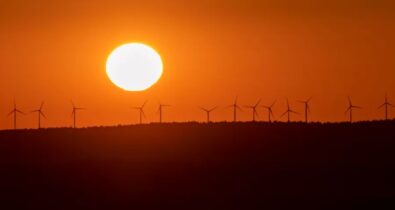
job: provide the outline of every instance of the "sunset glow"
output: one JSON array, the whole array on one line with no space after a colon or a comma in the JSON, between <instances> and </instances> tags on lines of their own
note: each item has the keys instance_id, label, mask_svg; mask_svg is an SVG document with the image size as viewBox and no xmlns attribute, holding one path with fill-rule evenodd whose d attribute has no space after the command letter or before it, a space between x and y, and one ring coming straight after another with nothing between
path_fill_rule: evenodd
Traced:
<instances>
[{"instance_id":1,"label":"sunset glow","mask_svg":"<svg viewBox=\"0 0 395 210\"><path fill-rule=\"evenodd\" d=\"M42 210L65 209L81 210L134 209L209 209L212 205L216 210L287 209L302 207L343 206L353 209L369 206L379 209L394 205L395 192L393 167L395 160L393 135L395 128L395 0L166 0L1 0L0 5L0 181L0 210L38 209Z\"/></svg>"},{"instance_id":2,"label":"sunset glow","mask_svg":"<svg viewBox=\"0 0 395 210\"><path fill-rule=\"evenodd\" d=\"M42 119L43 127L56 127L71 126L71 100L87 110L78 115L77 124L82 127L101 125L139 124L139 113L129 107L138 106L147 101L144 122L159 122L158 103L170 104L171 108L166 109L165 120L171 122L206 121L206 114L196 107L219 107L209 118L213 122L234 120L232 108L222 108L231 105L238 95L238 106L253 105L262 98L256 121L268 121L267 110L263 106L270 106L274 101L272 121L288 121L287 116L280 117L287 109L287 98L291 109L300 114L291 114L291 121L305 121L303 101L311 97L309 121L334 122L349 120L349 116L344 113L348 106L348 96L355 105L364 107L353 112L353 121L384 119L385 108L377 109L384 102L386 93L389 102L395 103L395 3L387 0L349 1L334 0L330 1L285 0L211 1L207 0L189 1L174 0L170 1L98 0L75 1L13 0L0 5L1 28L0 71L3 75L0 79L0 112L4 114L0 121L0 129L13 129L15 118L4 116L13 109L14 99L20 111L27 112L38 108L40 102L45 101L45 113L49 119ZM119 67L124 73L115 74L113 69L107 67L111 55L116 49L133 43L140 43L156 51L154 60L162 61L149 64L158 67L148 78L140 79L141 71L132 73L128 66ZM36 114L18 115L18 128L37 128ZM252 110L238 111L237 121L252 121ZM388 108L388 118L395 118L395 108ZM126 59L132 65L135 61Z\"/></svg>"}]
</instances>

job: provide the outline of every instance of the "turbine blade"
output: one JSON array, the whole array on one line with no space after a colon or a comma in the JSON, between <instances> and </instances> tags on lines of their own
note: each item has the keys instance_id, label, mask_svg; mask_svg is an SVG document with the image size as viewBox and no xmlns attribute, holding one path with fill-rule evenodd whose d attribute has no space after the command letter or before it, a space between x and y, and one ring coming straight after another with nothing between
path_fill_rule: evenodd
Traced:
<instances>
[{"instance_id":1,"label":"turbine blade","mask_svg":"<svg viewBox=\"0 0 395 210\"><path fill-rule=\"evenodd\" d=\"M148 101L146 100L141 107L142 108L144 108Z\"/></svg>"},{"instance_id":2,"label":"turbine blade","mask_svg":"<svg viewBox=\"0 0 395 210\"><path fill-rule=\"evenodd\" d=\"M350 97L348 97L349 105L352 106L352 102Z\"/></svg>"},{"instance_id":3,"label":"turbine blade","mask_svg":"<svg viewBox=\"0 0 395 210\"><path fill-rule=\"evenodd\" d=\"M269 110L269 114L274 117L274 114L272 110L270 108Z\"/></svg>"},{"instance_id":4,"label":"turbine blade","mask_svg":"<svg viewBox=\"0 0 395 210\"><path fill-rule=\"evenodd\" d=\"M47 119L46 115L42 112L40 112L41 117L42 116L46 119Z\"/></svg>"},{"instance_id":5,"label":"turbine blade","mask_svg":"<svg viewBox=\"0 0 395 210\"><path fill-rule=\"evenodd\" d=\"M25 113L17 109L15 111L18 113L25 115Z\"/></svg>"},{"instance_id":6,"label":"turbine blade","mask_svg":"<svg viewBox=\"0 0 395 210\"><path fill-rule=\"evenodd\" d=\"M15 111L14 110L9 113L6 115L8 116L12 115Z\"/></svg>"},{"instance_id":7,"label":"turbine blade","mask_svg":"<svg viewBox=\"0 0 395 210\"><path fill-rule=\"evenodd\" d=\"M40 106L40 111L43 107L44 103L44 101L43 101Z\"/></svg>"},{"instance_id":8,"label":"turbine blade","mask_svg":"<svg viewBox=\"0 0 395 210\"><path fill-rule=\"evenodd\" d=\"M270 108L271 108L276 104L276 100L271 104Z\"/></svg>"},{"instance_id":9,"label":"turbine blade","mask_svg":"<svg viewBox=\"0 0 395 210\"><path fill-rule=\"evenodd\" d=\"M202 107L199 107L200 109L206 112L208 112L208 110Z\"/></svg>"},{"instance_id":10,"label":"turbine blade","mask_svg":"<svg viewBox=\"0 0 395 210\"><path fill-rule=\"evenodd\" d=\"M386 103L385 103L381 105L376 109L380 109L386 105L387 105ZM390 104L388 104L388 105L393 106Z\"/></svg>"},{"instance_id":11,"label":"turbine blade","mask_svg":"<svg viewBox=\"0 0 395 210\"><path fill-rule=\"evenodd\" d=\"M213 108L208 111L211 112L218 108L218 106L214 107Z\"/></svg>"},{"instance_id":12,"label":"turbine blade","mask_svg":"<svg viewBox=\"0 0 395 210\"><path fill-rule=\"evenodd\" d=\"M281 118L286 115L289 111L287 111L283 113L280 117Z\"/></svg>"},{"instance_id":13,"label":"turbine blade","mask_svg":"<svg viewBox=\"0 0 395 210\"><path fill-rule=\"evenodd\" d=\"M299 114L298 112L291 110L290 109L290 113Z\"/></svg>"},{"instance_id":14,"label":"turbine blade","mask_svg":"<svg viewBox=\"0 0 395 210\"><path fill-rule=\"evenodd\" d=\"M347 108L345 112L346 115L352 108L351 107L351 106Z\"/></svg>"},{"instance_id":15,"label":"turbine blade","mask_svg":"<svg viewBox=\"0 0 395 210\"><path fill-rule=\"evenodd\" d=\"M259 104L260 104L261 100L260 98L255 105L256 108Z\"/></svg>"}]
</instances>

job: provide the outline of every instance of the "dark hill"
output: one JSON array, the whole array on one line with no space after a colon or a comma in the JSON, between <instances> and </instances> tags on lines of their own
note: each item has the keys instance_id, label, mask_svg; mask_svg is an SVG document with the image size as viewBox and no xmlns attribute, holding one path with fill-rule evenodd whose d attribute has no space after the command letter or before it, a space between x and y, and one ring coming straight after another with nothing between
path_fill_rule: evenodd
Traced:
<instances>
[{"instance_id":1,"label":"dark hill","mask_svg":"<svg viewBox=\"0 0 395 210\"><path fill-rule=\"evenodd\" d=\"M162 124L101 128L0 131L0 209L183 209L189 210L194 209L300 209L310 207L315 209L326 208L330 209L371 207L377 209L384 207L395 206L395 121L389 122L371 122L352 124L337 124L233 123L200 124L196 123Z\"/></svg>"}]
</instances>

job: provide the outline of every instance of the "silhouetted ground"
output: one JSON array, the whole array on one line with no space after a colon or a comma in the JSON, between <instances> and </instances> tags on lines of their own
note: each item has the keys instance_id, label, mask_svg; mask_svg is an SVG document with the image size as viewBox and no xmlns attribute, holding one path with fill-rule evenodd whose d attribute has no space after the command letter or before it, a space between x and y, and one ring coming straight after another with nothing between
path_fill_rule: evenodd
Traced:
<instances>
[{"instance_id":1,"label":"silhouetted ground","mask_svg":"<svg viewBox=\"0 0 395 210\"><path fill-rule=\"evenodd\" d=\"M246 209L357 209L369 207L375 209L395 207L395 121L389 122L372 122L353 124L327 124L277 123L273 124L259 123L226 123L204 124L191 123L171 124L158 124L105 128L28 130L0 132L0 209L186 209Z\"/></svg>"}]
</instances>

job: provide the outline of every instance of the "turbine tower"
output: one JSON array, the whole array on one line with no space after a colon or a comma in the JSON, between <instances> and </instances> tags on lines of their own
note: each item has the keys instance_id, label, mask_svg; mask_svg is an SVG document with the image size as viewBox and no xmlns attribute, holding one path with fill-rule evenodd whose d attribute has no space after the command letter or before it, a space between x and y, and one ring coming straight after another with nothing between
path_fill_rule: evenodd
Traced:
<instances>
[{"instance_id":1,"label":"turbine tower","mask_svg":"<svg viewBox=\"0 0 395 210\"><path fill-rule=\"evenodd\" d=\"M345 110L345 114L349 113L349 120L351 124L353 121L353 109L361 109L361 107L357 106L355 106L353 105L350 97L348 97L349 105L346 111Z\"/></svg>"},{"instance_id":2,"label":"turbine tower","mask_svg":"<svg viewBox=\"0 0 395 210\"><path fill-rule=\"evenodd\" d=\"M9 112L8 116L13 115L14 123L14 130L18 129L17 128L17 114L24 114L23 112L18 109L17 108L15 101L14 103L14 107L10 113Z\"/></svg>"},{"instance_id":3,"label":"turbine tower","mask_svg":"<svg viewBox=\"0 0 395 210\"><path fill-rule=\"evenodd\" d=\"M290 117L291 113L298 114L298 113L291 109L288 99L286 99L287 106L287 110L280 116L283 117L286 113L287 115L287 122L290 123Z\"/></svg>"},{"instance_id":4,"label":"turbine tower","mask_svg":"<svg viewBox=\"0 0 395 210\"><path fill-rule=\"evenodd\" d=\"M242 110L240 106L239 106L237 102L238 102L238 97L236 97L234 102L233 104L228 106L227 108L233 108L233 122L236 122L237 120L237 110L243 111Z\"/></svg>"},{"instance_id":5,"label":"turbine tower","mask_svg":"<svg viewBox=\"0 0 395 210\"><path fill-rule=\"evenodd\" d=\"M206 112L207 118L207 123L210 123L210 113L216 109L218 108L216 107L214 107L210 109L206 109L206 108L199 107L200 109Z\"/></svg>"},{"instance_id":6,"label":"turbine tower","mask_svg":"<svg viewBox=\"0 0 395 210\"><path fill-rule=\"evenodd\" d=\"M162 123L162 119L163 109L165 107L169 107L170 105L161 104L160 102L158 110L159 114L159 123Z\"/></svg>"},{"instance_id":7,"label":"turbine tower","mask_svg":"<svg viewBox=\"0 0 395 210\"><path fill-rule=\"evenodd\" d=\"M267 108L268 114L268 122L270 123L272 122L271 117L275 117L274 116L272 109L276 102L275 100L270 106L261 106L264 107L266 110Z\"/></svg>"},{"instance_id":8,"label":"turbine tower","mask_svg":"<svg viewBox=\"0 0 395 210\"><path fill-rule=\"evenodd\" d=\"M85 108L77 107L75 105L72 100L71 104L72 102L72 112L71 114L73 118L73 128L76 128L76 123L77 111L81 110L85 110Z\"/></svg>"},{"instance_id":9,"label":"turbine tower","mask_svg":"<svg viewBox=\"0 0 395 210\"><path fill-rule=\"evenodd\" d=\"M385 94L385 102L377 108L380 109L384 107L385 109L385 120L388 120L388 109L389 105L391 107L395 107L395 106L388 102L387 94Z\"/></svg>"},{"instance_id":10,"label":"turbine tower","mask_svg":"<svg viewBox=\"0 0 395 210\"><path fill-rule=\"evenodd\" d=\"M46 120L46 117L42 110L43 108L44 102L42 102L39 108L35 110L32 111L32 113L37 113L38 117L38 129L41 129L41 116L45 118Z\"/></svg>"},{"instance_id":11,"label":"turbine tower","mask_svg":"<svg viewBox=\"0 0 395 210\"><path fill-rule=\"evenodd\" d=\"M249 106L250 105L244 106L247 108L252 110L252 122L255 122L256 121L255 118L258 117L257 107L258 107L261 101L261 99L259 99L255 105Z\"/></svg>"},{"instance_id":12,"label":"turbine tower","mask_svg":"<svg viewBox=\"0 0 395 210\"><path fill-rule=\"evenodd\" d=\"M145 106L147 102L146 100L142 105L143 106L137 107L133 107L133 109L139 110L139 123L142 124L143 117L145 118L146 116L143 109L144 109Z\"/></svg>"},{"instance_id":13,"label":"turbine tower","mask_svg":"<svg viewBox=\"0 0 395 210\"><path fill-rule=\"evenodd\" d=\"M309 98L305 101L299 101L299 102L304 104L304 111L305 119L305 123L308 123L308 115L310 112L310 107L309 102L311 101L312 97Z\"/></svg>"}]
</instances>

